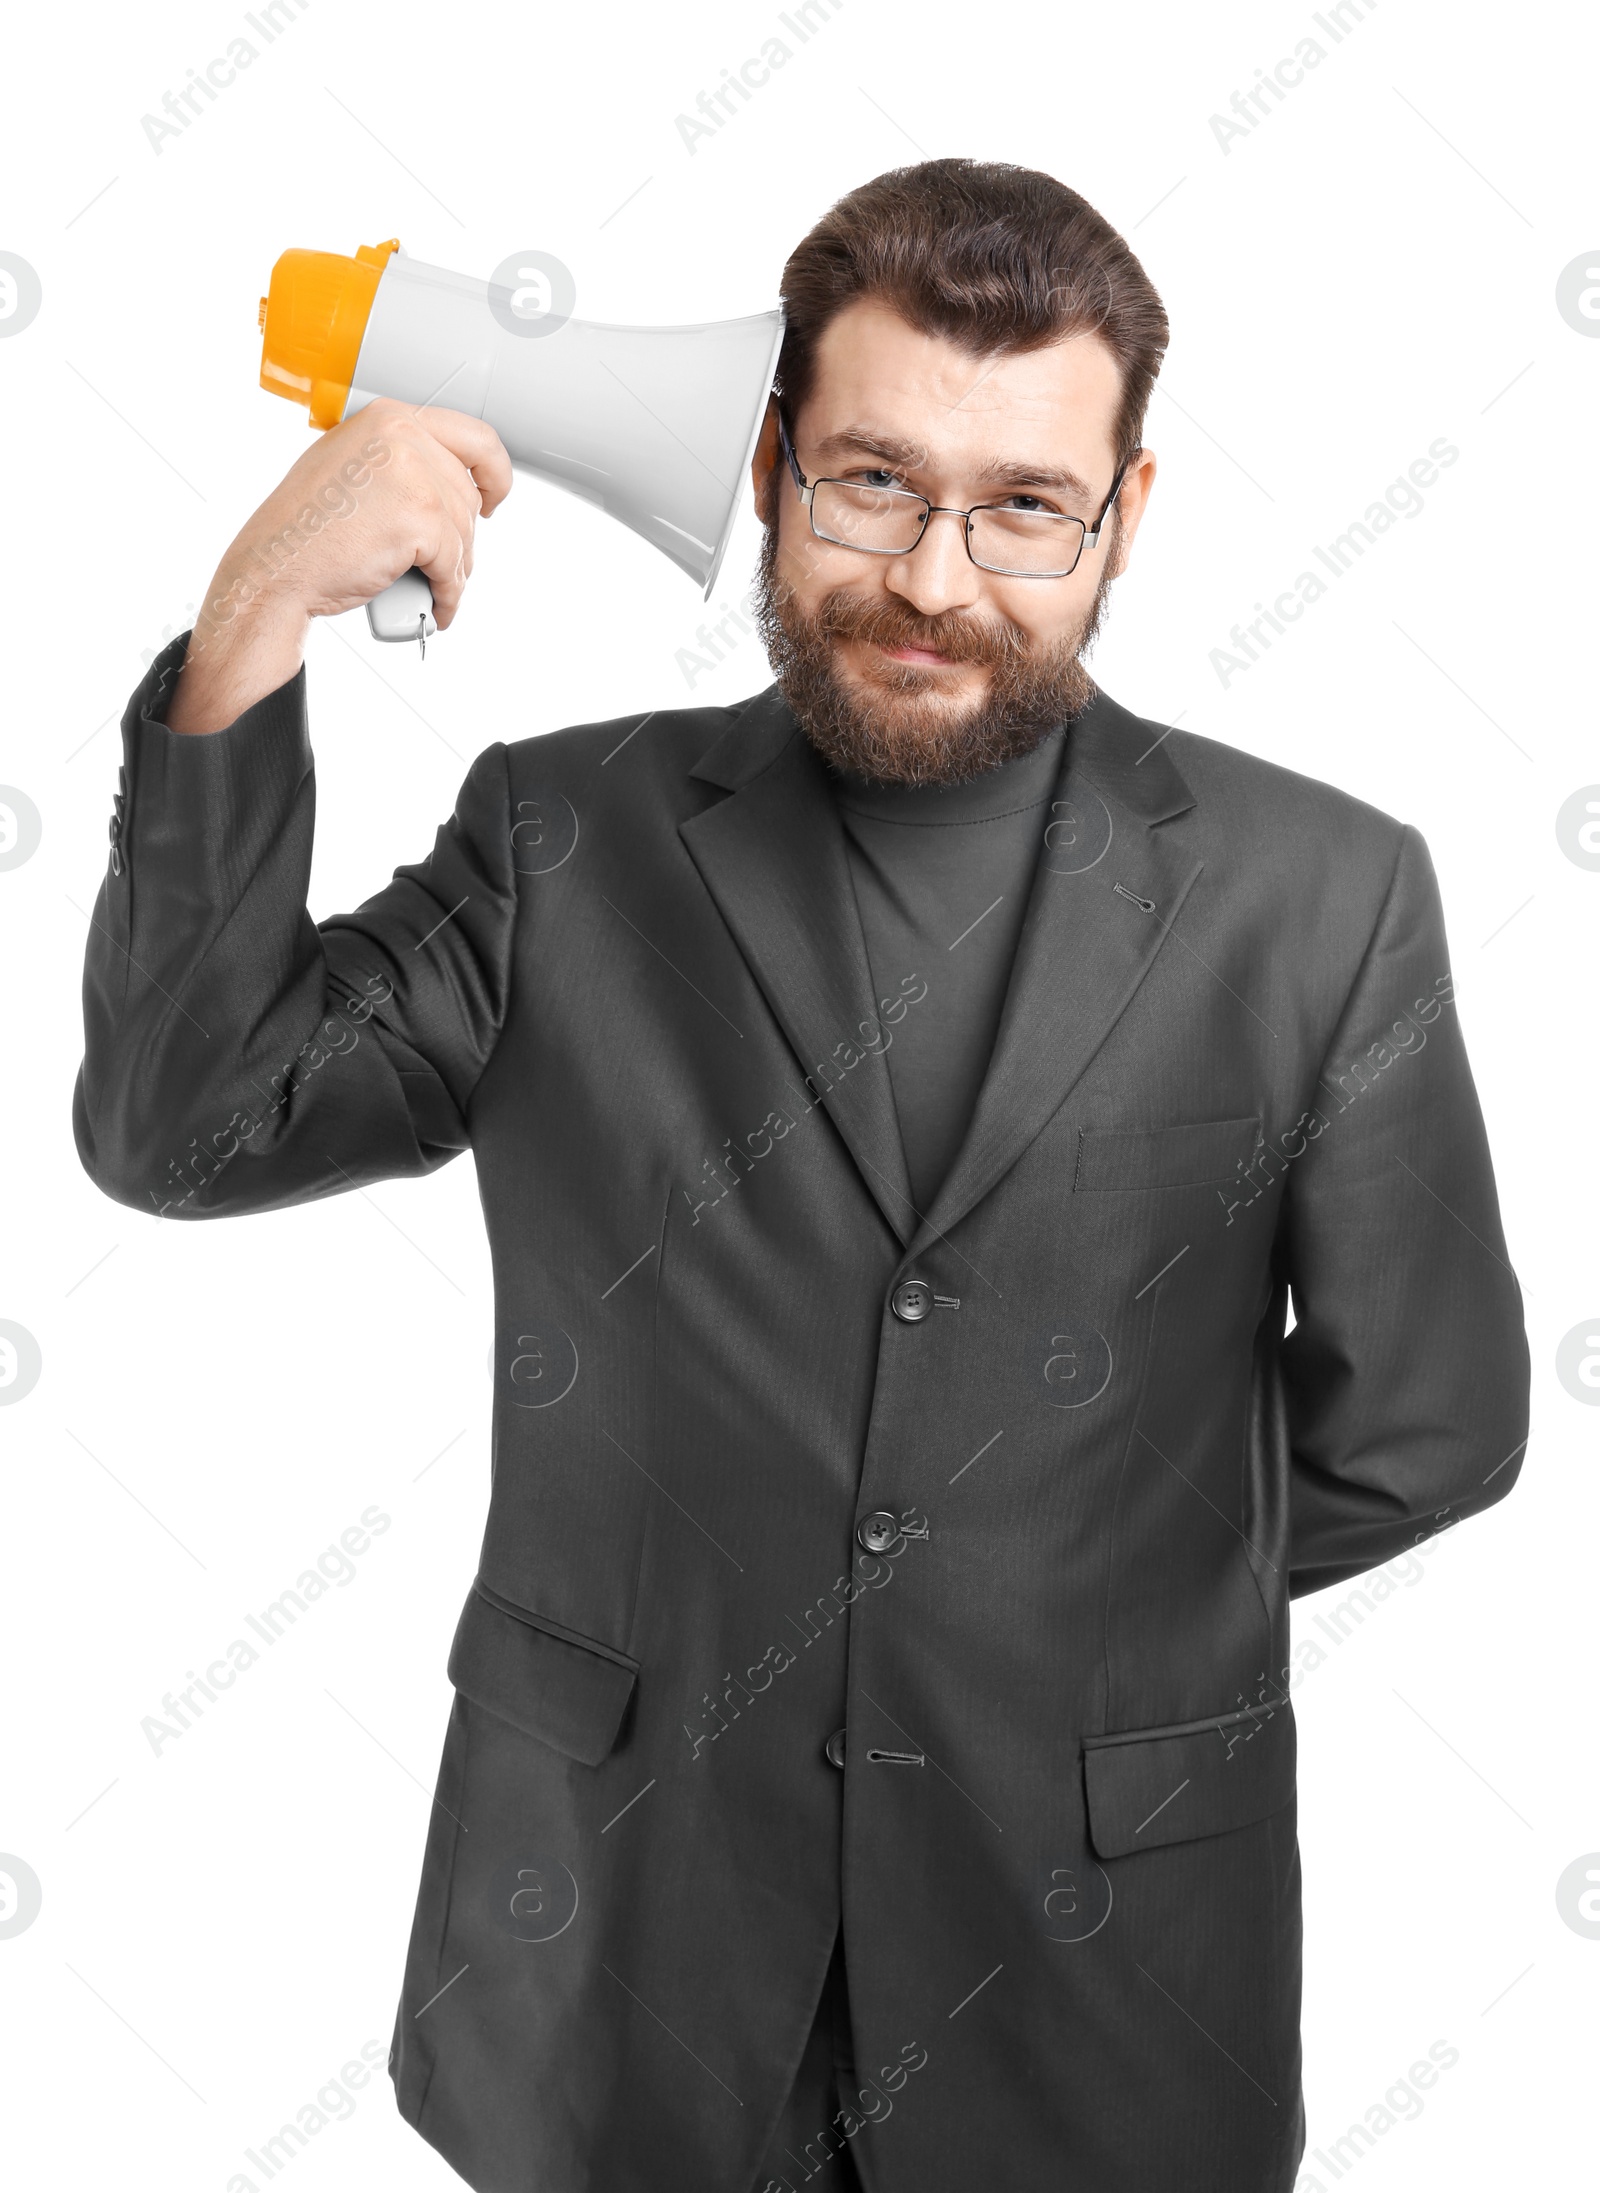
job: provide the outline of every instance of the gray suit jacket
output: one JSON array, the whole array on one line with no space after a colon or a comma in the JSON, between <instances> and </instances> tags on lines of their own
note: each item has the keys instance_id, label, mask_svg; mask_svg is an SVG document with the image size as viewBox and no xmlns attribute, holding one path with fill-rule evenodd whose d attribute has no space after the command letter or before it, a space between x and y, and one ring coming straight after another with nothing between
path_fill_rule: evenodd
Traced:
<instances>
[{"instance_id":1,"label":"gray suit jacket","mask_svg":"<svg viewBox=\"0 0 1600 2193\"><path fill-rule=\"evenodd\" d=\"M964 2193L998 2171L1011 2193L1282 2193L1299 2157L1299 1897L1288 1599L1368 1570L1510 1489L1526 1429L1527 1353L1429 858L1418 832L1331 788L1097 700L1072 728L995 1052L964 1144L930 1211L911 1209L883 1052L904 1014L939 1009L936 966L875 999L822 768L779 695L589 726L485 749L432 849L354 912L315 924L305 909L314 809L302 676L215 736L174 737L147 710L183 656L178 641L131 702L112 858L91 931L75 1128L84 1166L109 1195L174 1218L270 1210L474 1153L495 1265L497 1374L491 1514L449 1663L455 1690L391 2062L402 2111L480 2193L745 2193L797 2065L842 1911L862 2102L809 2155L856 2141L879 2193Z\"/></svg>"}]
</instances>

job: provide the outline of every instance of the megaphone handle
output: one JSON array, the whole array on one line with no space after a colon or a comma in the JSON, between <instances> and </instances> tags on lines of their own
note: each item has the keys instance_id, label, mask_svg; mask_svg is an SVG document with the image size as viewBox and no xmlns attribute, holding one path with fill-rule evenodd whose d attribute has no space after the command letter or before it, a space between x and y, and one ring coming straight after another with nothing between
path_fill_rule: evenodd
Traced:
<instances>
[{"instance_id":1,"label":"megaphone handle","mask_svg":"<svg viewBox=\"0 0 1600 2193\"><path fill-rule=\"evenodd\" d=\"M367 603L366 610L370 631L376 640L387 642L417 641L425 649L425 640L436 632L431 591L422 569L413 567Z\"/></svg>"}]
</instances>

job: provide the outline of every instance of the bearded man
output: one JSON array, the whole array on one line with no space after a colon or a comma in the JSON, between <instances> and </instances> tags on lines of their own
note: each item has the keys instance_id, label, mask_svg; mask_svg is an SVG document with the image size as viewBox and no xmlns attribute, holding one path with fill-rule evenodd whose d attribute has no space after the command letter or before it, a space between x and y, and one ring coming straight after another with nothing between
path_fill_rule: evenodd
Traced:
<instances>
[{"instance_id":1,"label":"bearded man","mask_svg":"<svg viewBox=\"0 0 1600 2193\"><path fill-rule=\"evenodd\" d=\"M205 599L248 605L168 647L129 704L111 864L90 934L77 1146L98 1185L133 1207L194 1219L274 1209L474 1155L494 1257L496 1387L489 1520L449 1663L455 1690L390 2065L403 2114L479 2193L792 2193L809 2180L872 2192L1289 2193L1300 2153L1300 1901L1288 1601L1373 1568L1509 1491L1526 1429L1528 1357L1427 849L1416 830L1320 782L1129 713L1083 662L1149 505L1157 464L1141 438L1167 317L1127 243L1074 191L1021 168L942 159L882 176L841 200L789 257L779 377L752 463L771 685L739 705L649 712L485 747L432 849L352 913L313 923L305 632L420 564L447 627L510 467L491 429L455 412L374 403L309 449L232 545ZM354 513L252 589L261 550L375 430L389 454Z\"/></svg>"}]
</instances>

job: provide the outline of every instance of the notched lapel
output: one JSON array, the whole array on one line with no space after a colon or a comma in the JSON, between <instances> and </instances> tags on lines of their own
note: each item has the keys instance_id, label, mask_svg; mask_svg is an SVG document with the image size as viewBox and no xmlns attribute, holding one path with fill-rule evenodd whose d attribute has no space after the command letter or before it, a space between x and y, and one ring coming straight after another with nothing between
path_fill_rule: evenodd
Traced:
<instances>
[{"instance_id":1,"label":"notched lapel","mask_svg":"<svg viewBox=\"0 0 1600 2193\"><path fill-rule=\"evenodd\" d=\"M910 1246L914 1253L958 1223L1023 1154L1080 1078L1165 947L1186 897L1203 865L1176 835L1159 828L1197 802L1149 726L1100 693L1069 731L1051 815L1079 817L1090 831L1110 820L1109 841L1092 864L1074 872L1051 866L1052 852L1042 854L1034 879L990 1065L958 1154Z\"/></svg>"},{"instance_id":2,"label":"notched lapel","mask_svg":"<svg viewBox=\"0 0 1600 2193\"><path fill-rule=\"evenodd\" d=\"M876 1203L902 1246L915 1225L899 1128L883 1051L862 1052L861 1024L878 1016L842 830L824 769L775 686L757 696L691 773L725 788L730 796L680 824L680 836L797 1057L797 1069L789 1094L807 1102L801 1075L832 1091L822 1099ZM840 1051L859 1062L845 1066Z\"/></svg>"}]
</instances>

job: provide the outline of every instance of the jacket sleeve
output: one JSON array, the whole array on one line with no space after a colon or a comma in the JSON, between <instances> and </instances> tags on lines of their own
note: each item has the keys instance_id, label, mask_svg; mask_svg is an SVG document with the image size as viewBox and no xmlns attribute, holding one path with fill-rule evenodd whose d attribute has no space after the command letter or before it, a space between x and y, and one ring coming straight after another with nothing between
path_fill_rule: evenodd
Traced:
<instances>
[{"instance_id":1,"label":"jacket sleeve","mask_svg":"<svg viewBox=\"0 0 1600 2193\"><path fill-rule=\"evenodd\" d=\"M1458 1022L1438 888L1424 839L1406 825L1389 887L1324 1062L1299 1153L1287 1161L1278 1253L1298 1320L1278 1356L1290 1468L1291 1595L1303 1594L1363 1573L1503 1496L1517 1479L1528 1427L1529 1361L1520 1288L1508 1261L1485 1130Z\"/></svg>"},{"instance_id":2,"label":"jacket sleeve","mask_svg":"<svg viewBox=\"0 0 1600 2193\"><path fill-rule=\"evenodd\" d=\"M306 908L316 804L303 672L214 734L173 734L161 719L188 642L186 633L157 658L123 717L124 760L108 871L91 915L84 981L85 1054L74 1093L74 1135L85 1170L110 1197L157 1216L195 1218L278 1208L388 1177L429 1173L468 1144L472 1092L492 1052L506 1010L516 895L507 813L506 747L493 744L474 763L431 852L353 912L314 924Z\"/></svg>"}]
</instances>

